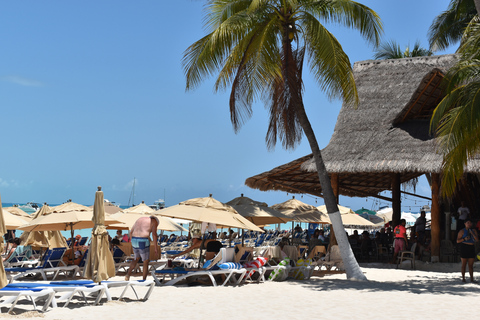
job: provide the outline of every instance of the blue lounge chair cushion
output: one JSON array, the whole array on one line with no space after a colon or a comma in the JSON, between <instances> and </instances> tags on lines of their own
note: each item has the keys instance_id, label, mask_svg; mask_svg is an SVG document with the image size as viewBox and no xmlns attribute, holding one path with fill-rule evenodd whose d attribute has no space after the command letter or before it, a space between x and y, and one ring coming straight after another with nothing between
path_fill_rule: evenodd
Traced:
<instances>
[{"instance_id":1,"label":"blue lounge chair cushion","mask_svg":"<svg viewBox=\"0 0 480 320\"><path fill-rule=\"evenodd\" d=\"M156 270L155 273L158 274L187 274L190 272L186 270L179 270L167 269L163 269L161 270Z\"/></svg>"},{"instance_id":2,"label":"blue lounge chair cushion","mask_svg":"<svg viewBox=\"0 0 480 320\"><path fill-rule=\"evenodd\" d=\"M175 255L180 253L183 251L173 250L168 250L167 249L166 254L173 255Z\"/></svg>"},{"instance_id":3,"label":"blue lounge chair cushion","mask_svg":"<svg viewBox=\"0 0 480 320\"><path fill-rule=\"evenodd\" d=\"M218 268L223 270L230 269L241 269L242 267L243 266L239 263L231 262L226 262L221 264L220 265L219 263Z\"/></svg>"},{"instance_id":4,"label":"blue lounge chair cushion","mask_svg":"<svg viewBox=\"0 0 480 320\"><path fill-rule=\"evenodd\" d=\"M203 266L204 269L214 270L218 270L219 269L218 265L213 265L215 266L210 267L210 263L211 264L213 260L214 259L205 261L204 265Z\"/></svg>"}]
</instances>

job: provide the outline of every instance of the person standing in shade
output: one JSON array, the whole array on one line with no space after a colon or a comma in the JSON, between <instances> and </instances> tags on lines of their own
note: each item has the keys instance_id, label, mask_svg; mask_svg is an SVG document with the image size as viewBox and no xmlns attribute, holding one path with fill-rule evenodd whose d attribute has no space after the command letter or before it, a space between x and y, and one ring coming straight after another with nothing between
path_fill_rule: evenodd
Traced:
<instances>
[{"instance_id":1,"label":"person standing in shade","mask_svg":"<svg viewBox=\"0 0 480 320\"><path fill-rule=\"evenodd\" d=\"M406 233L406 220L401 218L400 223L400 224L395 227L394 232L394 250L393 263L396 263L397 256L400 251L404 251L407 247L408 241Z\"/></svg>"},{"instance_id":2,"label":"person standing in shade","mask_svg":"<svg viewBox=\"0 0 480 320\"><path fill-rule=\"evenodd\" d=\"M143 262L143 280L145 280L148 274L150 255L150 234L152 234L155 255L158 256L157 229L159 222L158 218L154 216L146 216L140 218L135 222L130 231L132 246L135 258L130 265L125 280L129 280L132 272L135 268L141 258Z\"/></svg>"},{"instance_id":3,"label":"person standing in shade","mask_svg":"<svg viewBox=\"0 0 480 320\"><path fill-rule=\"evenodd\" d=\"M421 245L423 245L425 241L426 218L426 214L425 211L422 210L420 214L420 217L417 218L415 224L415 231L417 235L417 242Z\"/></svg>"},{"instance_id":4,"label":"person standing in shade","mask_svg":"<svg viewBox=\"0 0 480 320\"><path fill-rule=\"evenodd\" d=\"M470 218L470 212L468 208L467 206L466 208L464 201L461 201L461 207L459 207L457 213L458 213L457 230L458 231L459 231L463 229L465 225L465 221L469 218Z\"/></svg>"},{"instance_id":5,"label":"person standing in shade","mask_svg":"<svg viewBox=\"0 0 480 320\"><path fill-rule=\"evenodd\" d=\"M473 283L478 283L474 280L473 273L473 266L475 258L475 244L478 240L478 236L476 231L473 227L473 222L469 219L465 219L465 227L459 231L457 238L457 243L460 244L460 255L462 264L461 266L462 282L466 282L465 277L466 268L467 264L469 269L470 281Z\"/></svg>"}]
</instances>

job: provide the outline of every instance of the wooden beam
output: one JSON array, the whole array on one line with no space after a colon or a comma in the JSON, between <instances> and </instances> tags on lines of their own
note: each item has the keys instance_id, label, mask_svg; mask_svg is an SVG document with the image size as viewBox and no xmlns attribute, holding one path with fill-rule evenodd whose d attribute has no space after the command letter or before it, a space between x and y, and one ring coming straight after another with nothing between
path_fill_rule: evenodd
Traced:
<instances>
[{"instance_id":1,"label":"wooden beam","mask_svg":"<svg viewBox=\"0 0 480 320\"><path fill-rule=\"evenodd\" d=\"M432 195L431 218L431 256L432 262L439 262L440 246L441 235L440 228L440 200L439 196L440 190L440 175L437 173L431 173L432 185Z\"/></svg>"},{"instance_id":2,"label":"wooden beam","mask_svg":"<svg viewBox=\"0 0 480 320\"><path fill-rule=\"evenodd\" d=\"M400 174L398 173L393 173L392 176L391 180L392 196L392 207L393 211L392 218L393 227L397 226L400 222L401 216L401 189Z\"/></svg>"},{"instance_id":3,"label":"wooden beam","mask_svg":"<svg viewBox=\"0 0 480 320\"><path fill-rule=\"evenodd\" d=\"M335 173L333 173L330 178L331 182L331 184L334 194L336 198L336 202L338 205L339 201L339 175Z\"/></svg>"},{"instance_id":4,"label":"wooden beam","mask_svg":"<svg viewBox=\"0 0 480 320\"><path fill-rule=\"evenodd\" d=\"M410 193L405 191L401 191L401 193L413 196L424 199L432 201L431 200L433 199L428 197L418 195L416 194Z\"/></svg>"},{"instance_id":5,"label":"wooden beam","mask_svg":"<svg viewBox=\"0 0 480 320\"><path fill-rule=\"evenodd\" d=\"M401 121L402 124L412 109L416 104L420 98L426 90L437 75L439 75L444 76L439 72L437 71L430 79L418 96L416 100L412 103L407 111L403 117Z\"/></svg>"}]
</instances>

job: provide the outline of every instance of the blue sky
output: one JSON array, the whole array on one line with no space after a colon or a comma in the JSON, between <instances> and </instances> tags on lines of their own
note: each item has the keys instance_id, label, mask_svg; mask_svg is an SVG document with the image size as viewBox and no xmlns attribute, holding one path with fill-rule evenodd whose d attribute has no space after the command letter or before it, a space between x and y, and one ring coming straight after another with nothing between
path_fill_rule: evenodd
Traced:
<instances>
[{"instance_id":1,"label":"blue sky","mask_svg":"<svg viewBox=\"0 0 480 320\"><path fill-rule=\"evenodd\" d=\"M279 144L273 152L267 150L264 140L268 123L268 116L262 104L255 105L253 117L236 135L230 123L228 105L228 93L213 93L212 79L207 79L196 91L185 92L185 81L181 64L182 53L191 44L204 35L202 1L126 1L122 0L88 1L3 1L0 6L0 89L1 127L0 194L3 202L21 203L31 201L58 204L70 199L81 204L93 204L96 187L101 184L107 199L124 205L128 203L135 177L135 204L143 200L148 203L165 196L167 206L192 198L212 195L225 203L241 194L272 205L292 198L284 192L261 192L244 186L245 179L310 153L306 138L295 151L285 151ZM405 0L397 3L381 0L359 1L377 11L384 23L384 40L394 39L404 47L418 40L427 48L427 31L434 17L447 8L449 0ZM325 147L330 139L341 105L339 101L330 102L306 73L305 107L321 147ZM332 25L329 29L336 35L352 62L371 59L373 52L356 31ZM370 199L341 197L340 204L354 208L379 206ZM426 203L409 197L403 201L403 210ZM429 196L428 185L423 177L416 192ZM322 205L324 201L305 194L301 200L311 204ZM445 53L452 53L457 48L453 47Z\"/></svg>"}]
</instances>

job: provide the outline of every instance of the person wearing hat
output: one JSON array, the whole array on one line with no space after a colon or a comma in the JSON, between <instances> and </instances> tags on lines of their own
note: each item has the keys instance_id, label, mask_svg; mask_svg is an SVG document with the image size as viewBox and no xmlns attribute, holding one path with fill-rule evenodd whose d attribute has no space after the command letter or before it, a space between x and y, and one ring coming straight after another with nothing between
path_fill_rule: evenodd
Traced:
<instances>
[{"instance_id":1,"label":"person wearing hat","mask_svg":"<svg viewBox=\"0 0 480 320\"><path fill-rule=\"evenodd\" d=\"M148 266L150 258L150 234L152 234L155 253L158 257L157 230L159 222L158 218L154 216L146 216L140 218L135 222L130 231L130 237L135 258L130 265L125 280L129 280L132 272L135 268L141 258L143 262L143 280L146 279L148 272Z\"/></svg>"}]
</instances>

